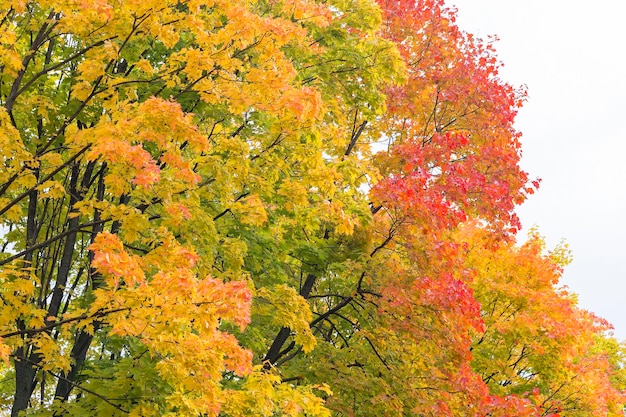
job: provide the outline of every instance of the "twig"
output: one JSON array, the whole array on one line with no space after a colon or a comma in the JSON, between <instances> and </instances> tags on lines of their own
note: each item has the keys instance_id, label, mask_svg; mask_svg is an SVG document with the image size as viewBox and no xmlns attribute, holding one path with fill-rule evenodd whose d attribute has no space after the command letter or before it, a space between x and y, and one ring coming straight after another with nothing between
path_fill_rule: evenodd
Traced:
<instances>
[{"instance_id":1,"label":"twig","mask_svg":"<svg viewBox=\"0 0 626 417\"><path fill-rule=\"evenodd\" d=\"M83 314L78 316L56 321L44 326L36 328L20 330L7 333L0 335L0 338L7 338L19 335L31 335L37 333L45 332L59 326L76 321L91 318L100 318L113 313L130 310L129 306L112 310L104 311L100 311L90 316L87 314Z\"/></svg>"},{"instance_id":2,"label":"twig","mask_svg":"<svg viewBox=\"0 0 626 417\"><path fill-rule=\"evenodd\" d=\"M47 372L56 378L62 380L67 383L85 392L95 396L118 410L127 414L130 414L130 411L126 410L121 406L114 403L110 400L102 395L96 392L82 386L60 375L48 370ZM16 359L25 361L43 370L43 366L27 358L21 357L17 355L11 355Z\"/></svg>"}]
</instances>

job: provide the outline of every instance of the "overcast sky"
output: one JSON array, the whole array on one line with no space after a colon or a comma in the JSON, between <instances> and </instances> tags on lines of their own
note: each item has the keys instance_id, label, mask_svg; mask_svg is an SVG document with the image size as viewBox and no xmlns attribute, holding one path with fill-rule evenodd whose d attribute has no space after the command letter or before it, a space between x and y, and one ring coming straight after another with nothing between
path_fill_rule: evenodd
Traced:
<instances>
[{"instance_id":1,"label":"overcast sky","mask_svg":"<svg viewBox=\"0 0 626 417\"><path fill-rule=\"evenodd\" d=\"M613 322L616 337L626 341L626 116L626 60L625 56L626 28L624 21L626 6L621 0L597 0L593 2L578 0L447 0L448 4L457 6L459 27L482 37L495 34L501 39L496 45L499 58L506 64L501 73L502 78L514 85L528 85L529 99L518 117L516 127L523 132L523 168L533 176L543 178L540 190L518 210L525 228L536 224L552 247L564 238L573 250L574 262L565 270L564 283L579 296L579 305Z\"/></svg>"}]
</instances>

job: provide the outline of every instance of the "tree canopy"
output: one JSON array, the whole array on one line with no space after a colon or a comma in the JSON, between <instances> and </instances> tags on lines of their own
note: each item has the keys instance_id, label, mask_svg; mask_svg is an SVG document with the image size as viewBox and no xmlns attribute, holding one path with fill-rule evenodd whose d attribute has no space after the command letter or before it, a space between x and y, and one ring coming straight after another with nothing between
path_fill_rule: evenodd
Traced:
<instances>
[{"instance_id":1,"label":"tree canopy","mask_svg":"<svg viewBox=\"0 0 626 417\"><path fill-rule=\"evenodd\" d=\"M44 1L0 0L0 408L16 416L560 416L620 416L625 399L624 346L609 335L610 324L582 309L558 281L570 255L564 246L548 251L537 232L521 245L514 243L520 225L514 209L540 186L519 167L521 149L514 119L527 94L502 80L493 45L459 29L454 11L439 0L394 1L352 0L159 1L143 0Z\"/></svg>"}]
</instances>

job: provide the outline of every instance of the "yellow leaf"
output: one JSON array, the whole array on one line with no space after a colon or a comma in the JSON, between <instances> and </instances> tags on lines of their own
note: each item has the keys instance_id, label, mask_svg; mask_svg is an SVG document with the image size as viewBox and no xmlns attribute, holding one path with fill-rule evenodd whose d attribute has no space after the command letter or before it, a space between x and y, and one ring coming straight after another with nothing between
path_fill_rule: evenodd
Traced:
<instances>
[{"instance_id":1,"label":"yellow leaf","mask_svg":"<svg viewBox=\"0 0 626 417\"><path fill-rule=\"evenodd\" d=\"M267 222L268 218L263 204L258 195L253 194L235 203L232 208L233 213L239 216L242 223L255 226L259 226Z\"/></svg>"},{"instance_id":2,"label":"yellow leaf","mask_svg":"<svg viewBox=\"0 0 626 417\"><path fill-rule=\"evenodd\" d=\"M146 73L152 73L153 69L149 61L145 59L141 59L135 63L135 68Z\"/></svg>"},{"instance_id":3,"label":"yellow leaf","mask_svg":"<svg viewBox=\"0 0 626 417\"><path fill-rule=\"evenodd\" d=\"M36 188L39 192L39 198L60 198L65 196L65 190L63 186L59 181L49 180L37 186Z\"/></svg>"},{"instance_id":4,"label":"yellow leaf","mask_svg":"<svg viewBox=\"0 0 626 417\"><path fill-rule=\"evenodd\" d=\"M258 291L259 303L259 314L271 316L275 324L287 327L295 333L295 342L300 345L305 353L310 352L314 347L316 343L316 339L311 330L309 324L312 319L312 314L308 303L303 297L298 294L294 288L282 284L269 288L262 288Z\"/></svg>"},{"instance_id":5,"label":"yellow leaf","mask_svg":"<svg viewBox=\"0 0 626 417\"><path fill-rule=\"evenodd\" d=\"M11 354L13 349L9 346L5 344L0 340L0 359L8 368L9 364L9 360L10 354Z\"/></svg>"}]
</instances>

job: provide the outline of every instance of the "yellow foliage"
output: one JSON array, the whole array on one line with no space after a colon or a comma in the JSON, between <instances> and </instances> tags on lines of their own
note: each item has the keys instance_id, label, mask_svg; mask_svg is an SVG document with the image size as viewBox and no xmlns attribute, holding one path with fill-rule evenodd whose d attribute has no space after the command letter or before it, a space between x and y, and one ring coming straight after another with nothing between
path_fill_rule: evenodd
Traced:
<instances>
[{"instance_id":1,"label":"yellow foliage","mask_svg":"<svg viewBox=\"0 0 626 417\"><path fill-rule=\"evenodd\" d=\"M242 223L254 226L260 226L267 222L267 215L263 204L258 195L254 194L255 195L249 195L233 204L231 209L235 215L239 216Z\"/></svg>"},{"instance_id":2,"label":"yellow foliage","mask_svg":"<svg viewBox=\"0 0 626 417\"><path fill-rule=\"evenodd\" d=\"M4 343L0 340L0 359L4 364L5 368L9 366L9 361L10 353L11 355L13 349L9 346Z\"/></svg>"},{"instance_id":3,"label":"yellow foliage","mask_svg":"<svg viewBox=\"0 0 626 417\"><path fill-rule=\"evenodd\" d=\"M222 410L225 415L231 417L247 417L253 415L261 417L271 417L278 413L289 416L298 417L330 417L330 412L324 405L324 401L314 393L315 388L329 395L332 394L326 385L307 386L297 386L287 383L281 382L281 378L273 372L268 372L257 366L243 384L240 390L229 390L225 392L225 399Z\"/></svg>"},{"instance_id":4,"label":"yellow foliage","mask_svg":"<svg viewBox=\"0 0 626 417\"><path fill-rule=\"evenodd\" d=\"M288 327L291 331L295 333L295 342L300 345L305 353L310 352L315 347L316 339L311 330L309 324L312 319L312 314L309 305L306 300L297 293L295 289L286 285L277 285L270 288L262 288L257 291L258 305L258 314L271 316L274 324L281 326Z\"/></svg>"},{"instance_id":5,"label":"yellow foliage","mask_svg":"<svg viewBox=\"0 0 626 417\"><path fill-rule=\"evenodd\" d=\"M0 89L4 104L0 109L0 187L8 184L0 198L3 224L9 227L6 256L23 250L25 254L0 270L0 333L14 335L0 342L0 360L6 363L11 352L23 345L40 363L33 368L65 375L74 364L79 371L81 384L101 394L111 381L130 384L140 403L128 405L122 397L111 400L132 415L247 415L330 416L321 397L331 394L327 386L284 384L276 374L253 367L253 355L240 336L250 322L252 283L265 269L293 268L293 262L285 252L264 260L262 242L274 230L281 232L276 245L286 245L301 232L314 234L322 221L341 234L350 234L358 222L346 205L325 203L344 191L332 160L350 132L341 115L352 113L354 103L344 100L365 86L379 95L385 76L368 86L365 66L356 77L327 73L342 68L326 49L341 50L336 41L343 36L361 50L353 52L360 58L369 54L364 45L384 45L369 28L366 33L337 22L335 6L315 1L274 2L205 0L151 2L143 0L0 1ZM260 289L258 309L276 325L289 327L304 352L313 352L316 341L309 325L313 317L309 303L287 284ZM152 371L160 386L153 389L150 380L127 381L118 368L127 358L140 373ZM90 340L85 358L69 357L79 335ZM50 398L37 402L43 413L51 411L54 394L48 379L42 393ZM85 390L82 405L93 401L102 406L102 398ZM317 68L328 58L333 68ZM70 394L63 407L76 405ZM278 208L279 198L289 202ZM338 2L347 11L353 6Z\"/></svg>"},{"instance_id":6,"label":"yellow foliage","mask_svg":"<svg viewBox=\"0 0 626 417\"><path fill-rule=\"evenodd\" d=\"M65 196L65 190L63 186L60 182L53 180L49 180L37 186L36 188L39 192L39 198L50 198L54 199L57 198L61 198Z\"/></svg>"}]
</instances>

